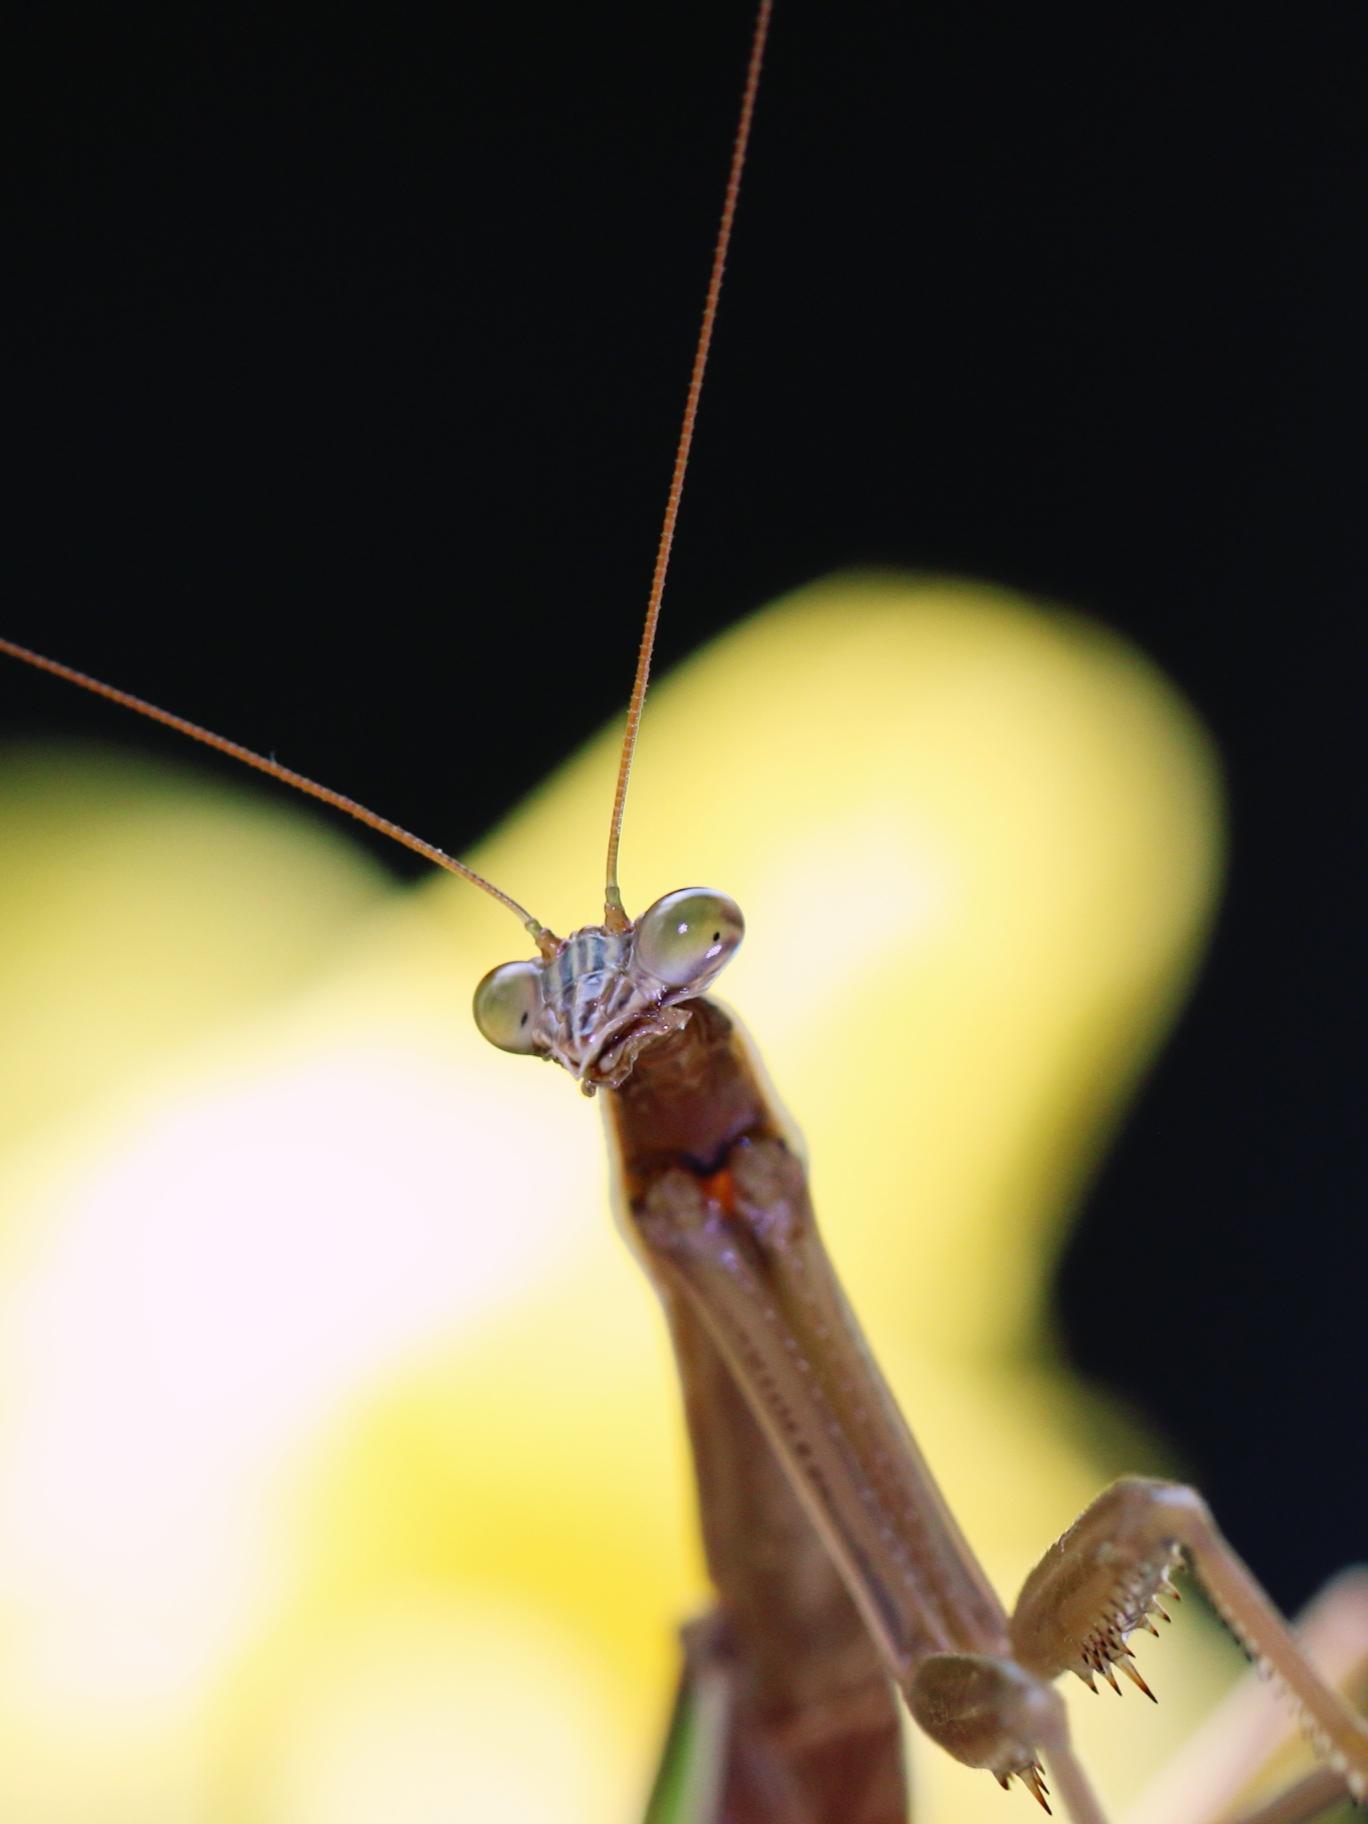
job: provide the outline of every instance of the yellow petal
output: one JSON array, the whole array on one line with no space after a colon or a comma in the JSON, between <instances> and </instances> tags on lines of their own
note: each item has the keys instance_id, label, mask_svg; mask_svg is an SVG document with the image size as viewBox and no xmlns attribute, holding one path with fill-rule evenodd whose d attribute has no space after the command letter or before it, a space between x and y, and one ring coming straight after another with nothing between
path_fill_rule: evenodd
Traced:
<instances>
[{"instance_id":1,"label":"yellow petal","mask_svg":"<svg viewBox=\"0 0 1368 1824\"><path fill-rule=\"evenodd\" d=\"M54 799L7 840L23 1002L2 1067L19 1138L0 1163L9 1227L0 1266L0 1557L8 1610L0 1653L0 1807L7 1815L330 1824L375 1817L491 1816L501 1774L519 1818L625 1817L645 1783L673 1669L670 1627L701 1599L675 1395L650 1295L609 1224L599 1122L564 1077L484 1047L468 1020L474 981L524 944L507 915L450 880L377 900L371 874L300 815L158 805L148 816L185 819L160 866L139 849L133 882L54 849L65 812ZM681 884L717 885L743 904L750 935L724 982L808 1141L828 1243L951 1496L1004 1592L1120 1461L1089 1402L1090 1446L1050 1352L1043 1294L1063 1221L1189 979L1220 868L1219 794L1208 744L1183 703L1131 649L1082 622L986 589L861 576L817 586L731 634L652 696L628 817L623 884L631 908ZM614 732L576 759L473 859L558 930L593 921ZM1208 1668L1192 1624L1152 1670L1166 1709L1097 1747L1099 1783L1123 1795L1186 1720ZM928 1759L928 1824L1002 1815L994 1785ZM235 897L221 865L239 830L256 848Z\"/></svg>"}]
</instances>

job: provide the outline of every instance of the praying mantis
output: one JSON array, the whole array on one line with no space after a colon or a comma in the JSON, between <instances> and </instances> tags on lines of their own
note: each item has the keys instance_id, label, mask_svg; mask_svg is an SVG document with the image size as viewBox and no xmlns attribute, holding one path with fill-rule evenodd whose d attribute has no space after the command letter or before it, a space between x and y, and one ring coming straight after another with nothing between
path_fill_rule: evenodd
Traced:
<instances>
[{"instance_id":1,"label":"praying mantis","mask_svg":"<svg viewBox=\"0 0 1368 1824\"><path fill-rule=\"evenodd\" d=\"M114 668L110 668L108 669L112 669Z\"/></svg>"}]
</instances>

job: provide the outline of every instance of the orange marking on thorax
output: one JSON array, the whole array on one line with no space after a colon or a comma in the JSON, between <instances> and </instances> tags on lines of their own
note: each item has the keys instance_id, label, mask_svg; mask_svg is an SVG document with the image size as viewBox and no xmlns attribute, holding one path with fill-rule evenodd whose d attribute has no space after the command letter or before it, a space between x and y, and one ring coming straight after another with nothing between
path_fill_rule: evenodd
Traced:
<instances>
[{"instance_id":1,"label":"orange marking on thorax","mask_svg":"<svg viewBox=\"0 0 1368 1824\"><path fill-rule=\"evenodd\" d=\"M733 1174L729 1168L724 1167L711 1175L700 1180L701 1187L708 1200L720 1206L724 1213L730 1216L735 1214L735 1184Z\"/></svg>"}]
</instances>

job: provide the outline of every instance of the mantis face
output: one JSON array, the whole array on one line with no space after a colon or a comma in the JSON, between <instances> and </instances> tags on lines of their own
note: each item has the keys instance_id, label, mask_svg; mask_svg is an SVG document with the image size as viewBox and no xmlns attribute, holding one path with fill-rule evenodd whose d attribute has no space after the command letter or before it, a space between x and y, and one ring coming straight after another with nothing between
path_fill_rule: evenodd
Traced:
<instances>
[{"instance_id":1,"label":"mantis face","mask_svg":"<svg viewBox=\"0 0 1368 1824\"><path fill-rule=\"evenodd\" d=\"M728 896L702 888L685 888L662 896L622 932L605 925L586 927L555 943L542 958L501 964L483 978L474 996L474 1015L481 1033L499 1049L555 1059L591 1094L599 1084L617 1088L625 1080L643 1047L687 1025L689 1012L678 1004L706 990L735 952L745 932L741 909Z\"/></svg>"}]
</instances>

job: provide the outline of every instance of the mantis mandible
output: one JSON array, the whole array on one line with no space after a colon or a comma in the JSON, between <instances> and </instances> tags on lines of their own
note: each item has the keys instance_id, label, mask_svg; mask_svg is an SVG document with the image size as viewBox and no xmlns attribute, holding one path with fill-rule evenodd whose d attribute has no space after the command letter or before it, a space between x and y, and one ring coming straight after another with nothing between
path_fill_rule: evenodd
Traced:
<instances>
[{"instance_id":1,"label":"mantis mandible","mask_svg":"<svg viewBox=\"0 0 1368 1824\"><path fill-rule=\"evenodd\" d=\"M859 1604L867 1627L878 1636L885 1656L885 1669L892 1667L898 1671L902 1682L910 1689L925 1660L914 1667L910 1661L898 1657L904 1651L897 1641L897 1627L886 1620L885 1605L876 1588L869 1580L862 1581L852 1560L857 1556L866 1556L851 1539L857 1539L859 1508L867 1506L865 1495L858 1488L868 1488L868 1483L861 1483L850 1500L851 1505L835 1519L829 1514L821 1522L828 1538L828 1545L835 1548L835 1556L844 1563L846 1578L845 1589L855 1592L855 1600ZM936 1535L930 1548L930 1564L941 1560L941 1570L950 1567L948 1573L953 1582L957 1575L968 1579L958 1584L947 1600L967 1603L974 1613L965 1624L970 1637L978 1645L1001 1645L1003 1641L1003 1623L990 1606L989 1598L972 1572L952 1529L942 1518L929 1522L931 1532ZM655 1267L655 1273L662 1284L669 1305L674 1312L680 1334L680 1349L689 1371L699 1383L706 1384L711 1374L716 1372L709 1360L699 1361L699 1351L702 1345L688 1327L691 1320L685 1313L692 1308L688 1301L702 1302L703 1310L714 1311L710 1321L714 1328L727 1327L708 1301L709 1294L694 1286L690 1286L680 1267L669 1264L671 1249L668 1237L651 1242L645 1228L641 1232ZM1040 1745L1046 1754L1053 1750L1060 1758L1066 1787L1073 1779L1073 1812L1079 1820L1094 1815L1087 1808L1089 1801L1076 1776L1071 1773L1071 1764L1058 1729L1058 1720L1049 1716L1036 1717L1036 1726L1042 1733ZM936 1498L921 1479L921 1473L906 1441L896 1446L888 1445L888 1437L881 1437L874 1446L877 1456L885 1457L885 1445L912 1467L908 1472L915 1490L913 1498L933 1516L936 1512ZM637 1072L637 1089L631 1089L632 1078L613 1086L627 1112L622 1118L622 1130L629 1138L629 1145L639 1145L638 1140L633 1140L635 1116L630 1112L646 1078L646 1074ZM751 1110L753 1117L748 1128L748 1136L763 1150L777 1143L777 1134L773 1129L772 1118ZM792 1186L771 1183L770 1188L770 1199L766 1205L770 1209L783 1209L791 1215L796 1194ZM734 1208L735 1198L725 1184L717 1184L717 1209L732 1220L745 1216L740 1203ZM933 1727L948 1727L942 1719L938 1721L939 1698L934 1702L923 1693L923 1714ZM994 1748L1000 1762L994 1771L1008 1771L1034 1781L1033 1762L1016 1767L1001 1767L1001 1741ZM684 1034L688 1028L674 1034L656 1034L666 1049L666 1059L671 1053L671 1044L678 1045L684 1041ZM609 898L609 936L624 936L620 930L616 930L618 906L615 897ZM708 1675L708 1642L694 1643L701 1657L699 1676ZM801 1255L804 1270L810 1283L821 1269L818 1259L807 1259ZM733 1344L733 1354L728 1357L731 1373L741 1373L741 1365L734 1354L740 1344ZM1196 1519L1188 1513L1183 1525L1189 1530L1204 1524L1199 1513ZM706 1022L700 1014L693 1021L695 1039ZM750 1461L750 1453L746 1447L746 1438L743 1434L738 1447L742 1456ZM872 1406L878 1410L883 1402L883 1395L879 1394L876 1390L872 1396ZM1179 1531L1174 1538L1182 1538L1189 1547L1195 1547L1196 1540ZM871 1757L875 1767L886 1767L886 1755L882 1759L877 1753ZM584 1073L587 1059L580 1055L575 1061L580 1074ZM777 1157L766 1155L766 1164L772 1172L777 1166ZM610 1083L617 1072L617 1063L607 1070L605 1081ZM713 1034L713 1042L722 1047L726 1041L723 1034ZM708 1180L714 1180L725 1168L717 1165L717 1171L708 1172ZM640 1215L638 1225L649 1224L647 1215ZM882 1670L869 1688L873 1689L884 1675ZM909 1658L916 1658L922 1647L913 1648ZM800 1232L796 1239L799 1246L807 1246ZM755 1404L762 1407L762 1400L755 1394ZM693 979L689 985L699 987L699 979ZM896 1427L895 1419L886 1419L887 1424ZM652 978L657 982L664 978L658 974ZM775 1272L785 1265L780 1259ZM799 1342L795 1341L792 1347L799 1351ZM812 1499L812 1488L808 1487L808 1498ZM796 1227L803 1229L804 1217ZM753 1199L746 1205L746 1198L742 1198L742 1203L749 1207ZM927 1716L927 1706L935 1714ZM803 1477L797 1476L798 1483L803 1483ZM879 1616L885 1616L884 1622L879 1622ZM789 1487L780 1482L778 1488ZM641 1191L642 1198L646 1198L646 1191ZM711 1395L700 1394L703 1400ZM831 1601L841 1601L838 1595ZM843 1771L843 1781L849 1775ZM957 1745L963 1749L963 1741ZM820 1557L816 1563L823 1563Z\"/></svg>"}]
</instances>

